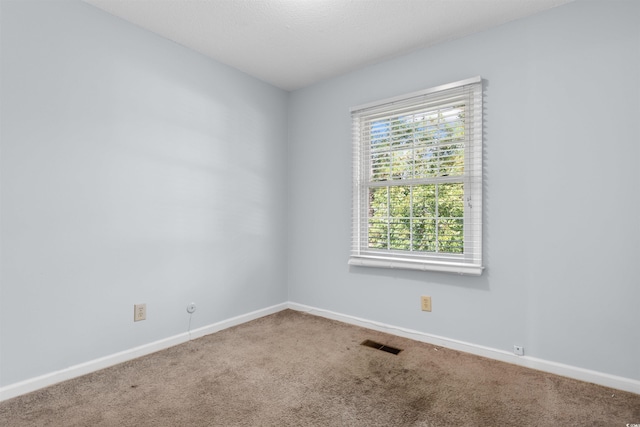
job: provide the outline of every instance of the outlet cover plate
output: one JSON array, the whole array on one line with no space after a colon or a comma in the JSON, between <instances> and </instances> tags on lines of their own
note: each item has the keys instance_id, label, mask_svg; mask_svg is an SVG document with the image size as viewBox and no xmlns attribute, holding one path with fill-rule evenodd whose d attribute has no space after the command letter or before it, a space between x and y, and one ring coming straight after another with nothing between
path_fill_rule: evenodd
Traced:
<instances>
[{"instance_id":1,"label":"outlet cover plate","mask_svg":"<svg viewBox=\"0 0 640 427\"><path fill-rule=\"evenodd\" d=\"M146 304L135 304L134 307L134 322L145 320L146 320Z\"/></svg>"},{"instance_id":2,"label":"outlet cover plate","mask_svg":"<svg viewBox=\"0 0 640 427\"><path fill-rule=\"evenodd\" d=\"M421 296L421 307L422 311L432 312L431 297L429 296Z\"/></svg>"}]
</instances>

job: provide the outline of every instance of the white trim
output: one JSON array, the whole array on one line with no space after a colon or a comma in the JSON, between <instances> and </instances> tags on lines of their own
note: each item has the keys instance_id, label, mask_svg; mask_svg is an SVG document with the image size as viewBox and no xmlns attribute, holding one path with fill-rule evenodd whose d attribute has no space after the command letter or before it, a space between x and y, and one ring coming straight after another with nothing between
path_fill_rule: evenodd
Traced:
<instances>
[{"instance_id":1,"label":"white trim","mask_svg":"<svg viewBox=\"0 0 640 427\"><path fill-rule=\"evenodd\" d=\"M121 363L153 353L181 344L197 338L269 315L288 308L287 302L276 305L231 318L188 332L181 333L167 338L86 362L40 376L6 386L0 388L0 402L24 394L109 367Z\"/></svg>"},{"instance_id":2,"label":"white trim","mask_svg":"<svg viewBox=\"0 0 640 427\"><path fill-rule=\"evenodd\" d=\"M103 357L79 364L70 367L16 383L0 388L0 401L2 401L71 379L84 375L121 363L140 357L177 345L187 342L189 340L187 332L174 336Z\"/></svg>"},{"instance_id":3,"label":"white trim","mask_svg":"<svg viewBox=\"0 0 640 427\"><path fill-rule=\"evenodd\" d=\"M446 90L464 86L481 82L481 76L478 76L470 78L426 89L405 94L363 104L350 108L351 113L362 110L396 102L418 97L421 96Z\"/></svg>"},{"instance_id":4,"label":"white trim","mask_svg":"<svg viewBox=\"0 0 640 427\"><path fill-rule=\"evenodd\" d=\"M288 308L288 303L281 303L276 305L255 311L218 322L214 324L199 328L191 331L190 336L191 339L195 339L235 326L275 313L284 310Z\"/></svg>"},{"instance_id":5,"label":"white trim","mask_svg":"<svg viewBox=\"0 0 640 427\"><path fill-rule=\"evenodd\" d=\"M354 266L405 269L424 271L434 271L452 273L456 273L462 275L467 275L478 276L482 274L484 267L477 265L458 263L452 263L423 260L406 260L389 257L380 256L380 257L362 255L358 256L352 255L347 263Z\"/></svg>"},{"instance_id":6,"label":"white trim","mask_svg":"<svg viewBox=\"0 0 640 427\"><path fill-rule=\"evenodd\" d=\"M640 381L564 364L528 356L517 356L511 352L439 336L356 317L292 302L288 302L288 308L318 316L406 338L472 354L525 367L587 382L633 393L640 394Z\"/></svg>"},{"instance_id":7,"label":"white trim","mask_svg":"<svg viewBox=\"0 0 640 427\"><path fill-rule=\"evenodd\" d=\"M124 351L90 361L0 388L0 402L24 394L64 381L68 380L146 355L213 333L281 311L287 308L375 330L410 339L485 357L554 374L634 393L640 394L640 381L563 364L527 356L517 356L507 351L491 348L409 329L403 328L292 302L286 302L221 321L192 331L183 333Z\"/></svg>"}]
</instances>

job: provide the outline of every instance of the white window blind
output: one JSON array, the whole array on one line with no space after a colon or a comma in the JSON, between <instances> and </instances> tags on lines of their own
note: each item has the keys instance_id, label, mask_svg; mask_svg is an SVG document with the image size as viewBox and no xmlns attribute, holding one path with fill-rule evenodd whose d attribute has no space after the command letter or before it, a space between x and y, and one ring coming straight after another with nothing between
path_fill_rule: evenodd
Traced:
<instances>
[{"instance_id":1,"label":"white window blind","mask_svg":"<svg viewBox=\"0 0 640 427\"><path fill-rule=\"evenodd\" d=\"M441 271L475 275L481 275L482 268L482 79L478 77L352 108L353 136L353 205L352 248L349 264L354 265Z\"/></svg>"}]
</instances>

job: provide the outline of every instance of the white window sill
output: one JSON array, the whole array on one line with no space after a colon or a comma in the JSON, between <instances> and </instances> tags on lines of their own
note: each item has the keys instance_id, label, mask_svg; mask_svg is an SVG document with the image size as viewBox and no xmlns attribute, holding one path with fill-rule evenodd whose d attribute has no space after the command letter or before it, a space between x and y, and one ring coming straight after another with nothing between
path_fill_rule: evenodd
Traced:
<instances>
[{"instance_id":1,"label":"white window sill","mask_svg":"<svg viewBox=\"0 0 640 427\"><path fill-rule=\"evenodd\" d=\"M424 271L431 271L453 273L462 275L481 276L484 267L480 265L441 262L427 261L418 261L397 259L381 257L357 256L351 256L348 262L349 265L368 267L372 267L398 269L404 269Z\"/></svg>"}]
</instances>

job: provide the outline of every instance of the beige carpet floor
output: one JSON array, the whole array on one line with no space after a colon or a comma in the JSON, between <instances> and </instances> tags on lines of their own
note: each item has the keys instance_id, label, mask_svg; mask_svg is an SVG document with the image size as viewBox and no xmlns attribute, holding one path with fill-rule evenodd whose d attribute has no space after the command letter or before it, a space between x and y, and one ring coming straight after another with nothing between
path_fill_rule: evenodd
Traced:
<instances>
[{"instance_id":1,"label":"beige carpet floor","mask_svg":"<svg viewBox=\"0 0 640 427\"><path fill-rule=\"evenodd\" d=\"M624 426L629 423L640 423L640 395L625 392L544 373L289 310L275 314L147 356L0 403L0 426L368 426ZM359 345L367 339L402 349L398 355Z\"/></svg>"}]
</instances>

